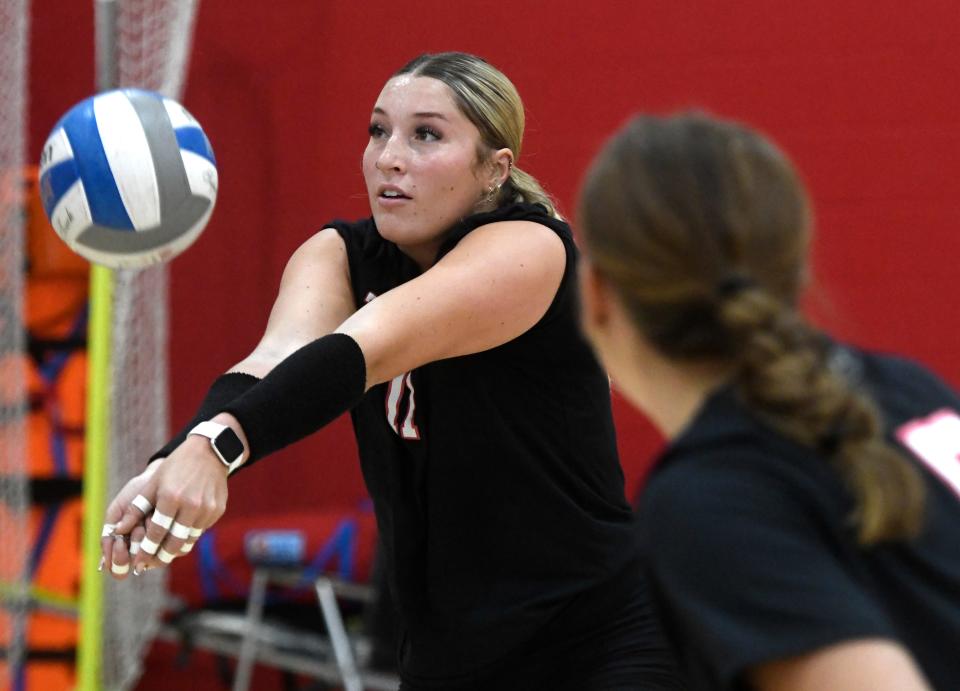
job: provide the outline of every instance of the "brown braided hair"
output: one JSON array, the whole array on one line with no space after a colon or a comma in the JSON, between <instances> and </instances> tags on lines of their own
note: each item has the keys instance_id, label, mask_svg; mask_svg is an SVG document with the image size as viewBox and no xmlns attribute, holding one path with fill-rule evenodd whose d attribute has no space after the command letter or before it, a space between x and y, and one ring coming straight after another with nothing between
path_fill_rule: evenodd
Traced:
<instances>
[{"instance_id":1,"label":"brown braided hair","mask_svg":"<svg viewBox=\"0 0 960 691\"><path fill-rule=\"evenodd\" d=\"M923 519L923 487L917 470L885 440L876 406L830 366L830 343L798 312L797 301L806 278L811 221L805 189L787 158L770 141L740 125L693 113L664 118L637 116L612 138L591 166L580 197L579 218L586 251L597 270L608 279L621 298L638 330L664 355L678 361L716 360L729 363L736 389L746 405L775 430L827 457L845 480L855 499L854 519L861 545L914 536Z\"/></svg>"}]
</instances>

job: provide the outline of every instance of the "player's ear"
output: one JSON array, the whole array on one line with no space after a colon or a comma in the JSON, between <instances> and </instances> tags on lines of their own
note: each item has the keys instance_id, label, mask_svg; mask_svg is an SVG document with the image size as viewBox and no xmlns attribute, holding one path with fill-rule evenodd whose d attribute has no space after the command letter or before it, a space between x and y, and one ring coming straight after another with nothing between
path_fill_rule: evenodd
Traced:
<instances>
[{"instance_id":1,"label":"player's ear","mask_svg":"<svg viewBox=\"0 0 960 691\"><path fill-rule=\"evenodd\" d=\"M586 255L581 255L578 267L578 277L580 298L581 320L581 326L588 336L604 328L609 323L612 300L612 288L607 280L599 273Z\"/></svg>"},{"instance_id":2,"label":"player's ear","mask_svg":"<svg viewBox=\"0 0 960 691\"><path fill-rule=\"evenodd\" d=\"M504 184L508 178L513 167L514 155L511 149L507 148L502 148L493 152L491 159L493 170L493 176L492 187L500 186Z\"/></svg>"}]
</instances>

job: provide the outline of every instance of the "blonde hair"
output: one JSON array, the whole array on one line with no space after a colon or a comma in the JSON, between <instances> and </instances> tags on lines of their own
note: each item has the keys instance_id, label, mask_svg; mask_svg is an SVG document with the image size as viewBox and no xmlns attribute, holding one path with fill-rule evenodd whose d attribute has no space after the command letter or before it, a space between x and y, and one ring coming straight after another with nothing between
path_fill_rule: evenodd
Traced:
<instances>
[{"instance_id":1,"label":"blonde hair","mask_svg":"<svg viewBox=\"0 0 960 691\"><path fill-rule=\"evenodd\" d=\"M406 74L437 79L449 87L460 110L479 129L482 145L489 151L505 148L512 150L515 160L505 182L500 189L496 201L497 207L516 202L535 203L545 207L550 215L560 218L554 202L535 178L518 167L515 162L520 156L525 123L524 107L516 88L504 74L482 59L471 54L456 52L420 55L395 73L394 77ZM479 152L480 157L487 152Z\"/></svg>"},{"instance_id":2,"label":"blonde hair","mask_svg":"<svg viewBox=\"0 0 960 691\"><path fill-rule=\"evenodd\" d=\"M738 392L747 406L770 426L829 460L846 482L855 499L854 519L861 545L913 536L922 524L923 484L915 467L885 440L877 406L831 366L832 349L796 308L806 269L811 220L807 195L789 160L769 140L742 126L697 114L663 118L644 116L633 119L607 145L591 167L580 200L579 218L588 256L620 294L636 327L660 352L678 361L711 358L731 363Z\"/></svg>"}]
</instances>

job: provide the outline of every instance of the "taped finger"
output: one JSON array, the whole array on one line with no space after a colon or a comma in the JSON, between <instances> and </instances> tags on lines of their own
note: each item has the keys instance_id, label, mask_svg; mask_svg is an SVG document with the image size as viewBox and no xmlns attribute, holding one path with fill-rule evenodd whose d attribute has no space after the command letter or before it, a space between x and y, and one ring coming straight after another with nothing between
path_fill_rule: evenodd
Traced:
<instances>
[{"instance_id":1,"label":"taped finger","mask_svg":"<svg viewBox=\"0 0 960 691\"><path fill-rule=\"evenodd\" d=\"M174 537L180 539L185 539L189 538L193 529L178 522L173 522L169 532Z\"/></svg>"},{"instance_id":2,"label":"taped finger","mask_svg":"<svg viewBox=\"0 0 960 691\"><path fill-rule=\"evenodd\" d=\"M155 510L150 519L152 522L165 530L169 530L174 522L173 517L163 513L158 510Z\"/></svg>"},{"instance_id":3,"label":"taped finger","mask_svg":"<svg viewBox=\"0 0 960 691\"><path fill-rule=\"evenodd\" d=\"M110 568L112 574L119 576L124 576L130 571L130 559L123 536L117 535L114 539L114 543L112 551L112 558Z\"/></svg>"},{"instance_id":4,"label":"taped finger","mask_svg":"<svg viewBox=\"0 0 960 691\"><path fill-rule=\"evenodd\" d=\"M139 494L132 500L131 504L139 510L145 515L149 514L153 507L152 503L141 494Z\"/></svg>"},{"instance_id":5,"label":"taped finger","mask_svg":"<svg viewBox=\"0 0 960 691\"><path fill-rule=\"evenodd\" d=\"M159 547L159 543L153 540L148 537L144 537L140 544L140 551L150 555L155 555L157 552Z\"/></svg>"},{"instance_id":6,"label":"taped finger","mask_svg":"<svg viewBox=\"0 0 960 691\"><path fill-rule=\"evenodd\" d=\"M130 545L129 552L132 558L140 551L141 545L141 541L145 534L145 529L141 524L133 530L130 535Z\"/></svg>"},{"instance_id":7,"label":"taped finger","mask_svg":"<svg viewBox=\"0 0 960 691\"><path fill-rule=\"evenodd\" d=\"M180 550L181 554L187 554L191 551L201 535L203 534L203 530L198 528L191 528L189 541L183 544Z\"/></svg>"}]
</instances>

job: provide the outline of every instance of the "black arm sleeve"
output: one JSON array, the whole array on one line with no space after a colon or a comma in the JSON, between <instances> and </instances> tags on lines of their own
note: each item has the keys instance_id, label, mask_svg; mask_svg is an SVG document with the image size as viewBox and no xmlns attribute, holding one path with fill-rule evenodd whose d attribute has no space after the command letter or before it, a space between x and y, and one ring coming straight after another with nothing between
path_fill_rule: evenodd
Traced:
<instances>
[{"instance_id":1,"label":"black arm sleeve","mask_svg":"<svg viewBox=\"0 0 960 691\"><path fill-rule=\"evenodd\" d=\"M255 385L260 379L250 374L232 372L220 376L214 381L202 402L195 416L169 442L150 457L148 463L166 457L185 440L191 429L201 422L209 419L221 411L225 405L229 403Z\"/></svg>"},{"instance_id":2,"label":"black arm sleeve","mask_svg":"<svg viewBox=\"0 0 960 691\"><path fill-rule=\"evenodd\" d=\"M248 440L250 455L246 465L309 435L356 405L365 393L366 365L363 353L356 341L346 334L333 333L322 337L300 348L280 363L252 388L220 409L232 414L239 422Z\"/></svg>"}]
</instances>

